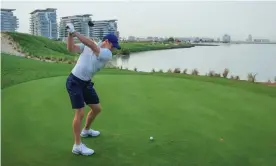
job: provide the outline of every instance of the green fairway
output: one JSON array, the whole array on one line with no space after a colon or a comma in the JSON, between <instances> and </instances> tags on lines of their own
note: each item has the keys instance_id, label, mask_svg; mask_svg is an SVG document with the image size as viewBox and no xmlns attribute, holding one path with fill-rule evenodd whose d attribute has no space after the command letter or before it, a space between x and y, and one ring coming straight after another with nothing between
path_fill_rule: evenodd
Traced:
<instances>
[{"instance_id":1,"label":"green fairway","mask_svg":"<svg viewBox=\"0 0 276 166\"><path fill-rule=\"evenodd\" d=\"M103 110L92 127L102 132L101 137L83 139L84 143L94 149L96 153L92 156L76 156L71 153L73 143L72 126L73 113L65 87L66 76L70 71L73 65L57 64L52 64L16 57L2 55L2 86L5 85L1 92L2 98L2 166L58 166L65 165L69 166L82 165L105 166L166 166L170 165L205 166L276 166L276 97L275 88L243 82L236 82L224 79L195 76L185 76L181 74L147 74L116 70L106 69L94 78L95 86L101 100ZM153 143L149 139L150 135L154 137ZM21 62L20 66L12 65Z\"/></svg>"}]
</instances>

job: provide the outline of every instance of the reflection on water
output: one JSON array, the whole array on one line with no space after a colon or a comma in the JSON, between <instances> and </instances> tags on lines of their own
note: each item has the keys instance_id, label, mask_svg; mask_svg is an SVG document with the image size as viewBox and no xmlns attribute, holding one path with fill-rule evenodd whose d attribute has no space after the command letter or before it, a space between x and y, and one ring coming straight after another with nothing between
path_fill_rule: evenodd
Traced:
<instances>
[{"instance_id":1,"label":"reflection on water","mask_svg":"<svg viewBox=\"0 0 276 166\"><path fill-rule=\"evenodd\" d=\"M268 79L273 80L276 75L276 45L270 44L227 44L219 46L199 46L191 48L154 51L144 52L132 54L129 56L117 58L116 65L125 68L132 70L136 68L140 71L150 72L153 68L157 71L161 69L166 72L169 69L180 68L182 72L184 69L188 69L188 73L191 73L192 70L196 68L199 72L200 75L204 75L212 70L216 72L222 73L225 68L231 69L229 75L238 75L243 80L247 79L247 74L251 72L257 74L256 79L259 81L267 81Z\"/></svg>"}]
</instances>

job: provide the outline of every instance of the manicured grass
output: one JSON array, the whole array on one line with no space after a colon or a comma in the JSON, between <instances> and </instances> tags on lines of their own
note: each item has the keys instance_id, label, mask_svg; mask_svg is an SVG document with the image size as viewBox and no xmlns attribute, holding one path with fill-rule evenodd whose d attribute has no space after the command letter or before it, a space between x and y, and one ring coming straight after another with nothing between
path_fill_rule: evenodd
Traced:
<instances>
[{"instance_id":1,"label":"manicured grass","mask_svg":"<svg viewBox=\"0 0 276 166\"><path fill-rule=\"evenodd\" d=\"M52 63L47 63L40 61L29 59L27 59L23 57L18 57L10 55L3 53L1 53L1 68L2 66L1 73L2 73L1 86L2 89L10 86L24 82L42 78L44 78L60 76L68 75L71 71L74 65L70 64ZM105 69L105 70L100 73L113 73L117 71L118 70L110 69L112 70ZM120 74L127 73L132 73L134 72L128 71L121 71Z\"/></svg>"},{"instance_id":2,"label":"manicured grass","mask_svg":"<svg viewBox=\"0 0 276 166\"><path fill-rule=\"evenodd\" d=\"M7 83L2 92L2 165L38 166L83 165L92 165L96 166L109 165L121 166L126 165L138 166L145 165L158 166L167 165L242 166L257 166L261 165L270 166L276 165L276 127L275 118L276 114L275 95L275 88L244 82L239 82L224 79L195 76L188 76L181 74L153 74L139 73L109 69L104 70L94 78L95 86L101 100L103 111L94 123L93 128L98 129L103 133L99 138L83 139L83 142L96 151L95 155L87 157L73 155L71 152L73 141L71 124L73 115L65 86L66 75L70 72L72 65L45 63L28 59L8 56L2 54L2 72L7 71L5 75L2 74L2 82ZM40 77L42 69L50 71L44 73L44 77L59 76L35 80ZM19 69L11 65L21 62ZM149 141L150 136L154 136L154 142ZM14 82L4 80L13 78ZM33 74L27 74L36 68Z\"/></svg>"}]
</instances>

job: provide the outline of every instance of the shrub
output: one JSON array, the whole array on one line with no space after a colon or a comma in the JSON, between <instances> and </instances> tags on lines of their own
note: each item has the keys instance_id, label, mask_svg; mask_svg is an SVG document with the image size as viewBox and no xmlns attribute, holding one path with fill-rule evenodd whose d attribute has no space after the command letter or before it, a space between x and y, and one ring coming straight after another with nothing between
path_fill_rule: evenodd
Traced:
<instances>
[{"instance_id":1,"label":"shrub","mask_svg":"<svg viewBox=\"0 0 276 166\"><path fill-rule=\"evenodd\" d=\"M236 80L240 80L240 77L239 76L235 76L234 80L235 79Z\"/></svg>"},{"instance_id":2,"label":"shrub","mask_svg":"<svg viewBox=\"0 0 276 166\"><path fill-rule=\"evenodd\" d=\"M198 75L199 73L197 69L193 69L191 74L194 75Z\"/></svg>"},{"instance_id":3,"label":"shrub","mask_svg":"<svg viewBox=\"0 0 276 166\"><path fill-rule=\"evenodd\" d=\"M121 71L123 68L121 65L120 67Z\"/></svg>"},{"instance_id":4,"label":"shrub","mask_svg":"<svg viewBox=\"0 0 276 166\"><path fill-rule=\"evenodd\" d=\"M215 76L215 72L213 71L209 71L208 76L213 77Z\"/></svg>"},{"instance_id":5,"label":"shrub","mask_svg":"<svg viewBox=\"0 0 276 166\"><path fill-rule=\"evenodd\" d=\"M137 68L135 66L134 71L137 72Z\"/></svg>"},{"instance_id":6,"label":"shrub","mask_svg":"<svg viewBox=\"0 0 276 166\"><path fill-rule=\"evenodd\" d=\"M217 77L221 77L221 74L219 73L215 73L215 75L213 76Z\"/></svg>"},{"instance_id":7,"label":"shrub","mask_svg":"<svg viewBox=\"0 0 276 166\"><path fill-rule=\"evenodd\" d=\"M154 73L155 71L154 67L151 72Z\"/></svg>"},{"instance_id":8,"label":"shrub","mask_svg":"<svg viewBox=\"0 0 276 166\"><path fill-rule=\"evenodd\" d=\"M56 57L51 56L50 60L51 58L51 61L56 61Z\"/></svg>"},{"instance_id":9,"label":"shrub","mask_svg":"<svg viewBox=\"0 0 276 166\"><path fill-rule=\"evenodd\" d=\"M267 82L268 83L270 84L271 82L269 78Z\"/></svg>"},{"instance_id":10,"label":"shrub","mask_svg":"<svg viewBox=\"0 0 276 166\"><path fill-rule=\"evenodd\" d=\"M160 68L159 73L163 73L163 70L161 69Z\"/></svg>"},{"instance_id":11,"label":"shrub","mask_svg":"<svg viewBox=\"0 0 276 166\"><path fill-rule=\"evenodd\" d=\"M120 51L121 54L124 55L130 55L130 50L122 48Z\"/></svg>"},{"instance_id":12,"label":"shrub","mask_svg":"<svg viewBox=\"0 0 276 166\"><path fill-rule=\"evenodd\" d=\"M230 79L234 79L235 78L232 74L230 78Z\"/></svg>"},{"instance_id":13,"label":"shrub","mask_svg":"<svg viewBox=\"0 0 276 166\"><path fill-rule=\"evenodd\" d=\"M229 69L225 68L223 74L222 74L224 78L228 78L227 77L229 73Z\"/></svg>"},{"instance_id":14,"label":"shrub","mask_svg":"<svg viewBox=\"0 0 276 166\"><path fill-rule=\"evenodd\" d=\"M257 81L256 80L256 75L258 74L255 74L249 73L247 77L248 79L248 81L253 82Z\"/></svg>"},{"instance_id":15,"label":"shrub","mask_svg":"<svg viewBox=\"0 0 276 166\"><path fill-rule=\"evenodd\" d=\"M172 73L172 70L170 69L169 68L167 72L169 73Z\"/></svg>"},{"instance_id":16,"label":"shrub","mask_svg":"<svg viewBox=\"0 0 276 166\"><path fill-rule=\"evenodd\" d=\"M187 74L188 69L184 69L183 72L183 74Z\"/></svg>"},{"instance_id":17,"label":"shrub","mask_svg":"<svg viewBox=\"0 0 276 166\"><path fill-rule=\"evenodd\" d=\"M180 68L175 68L174 71L174 73L181 73Z\"/></svg>"}]
</instances>

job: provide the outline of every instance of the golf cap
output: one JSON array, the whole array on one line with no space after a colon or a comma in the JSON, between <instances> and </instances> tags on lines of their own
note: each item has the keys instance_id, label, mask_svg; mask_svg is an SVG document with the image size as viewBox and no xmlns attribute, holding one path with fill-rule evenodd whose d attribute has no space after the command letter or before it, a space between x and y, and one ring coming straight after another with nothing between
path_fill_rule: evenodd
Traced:
<instances>
[{"instance_id":1,"label":"golf cap","mask_svg":"<svg viewBox=\"0 0 276 166\"><path fill-rule=\"evenodd\" d=\"M118 48L116 49L121 49L120 45L119 45L117 36L112 33L109 34L105 35L107 36L104 36L103 40L109 39L107 40L112 43L113 47Z\"/></svg>"}]
</instances>

